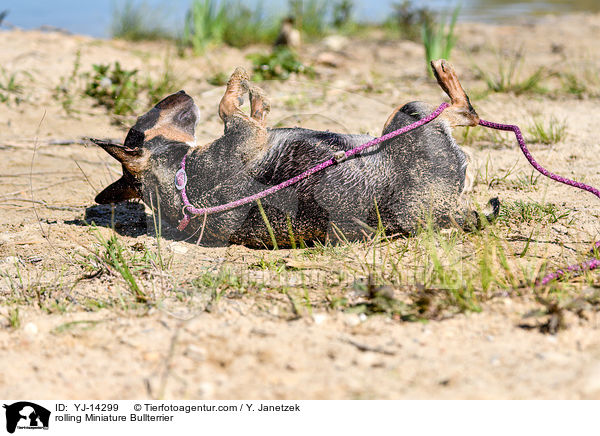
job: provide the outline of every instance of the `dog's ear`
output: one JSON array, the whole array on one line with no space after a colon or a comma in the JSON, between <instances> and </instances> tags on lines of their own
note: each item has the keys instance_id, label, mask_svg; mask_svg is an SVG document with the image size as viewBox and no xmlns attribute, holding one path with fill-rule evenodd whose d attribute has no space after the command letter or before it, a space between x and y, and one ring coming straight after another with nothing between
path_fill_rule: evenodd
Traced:
<instances>
[{"instance_id":1,"label":"dog's ear","mask_svg":"<svg viewBox=\"0 0 600 436\"><path fill-rule=\"evenodd\" d=\"M141 134L141 138L134 138L136 131L133 135L131 130L126 139L124 145L118 144L108 141L98 139L90 138L92 142L101 147L108 153L118 161L133 174L139 174L144 168L146 161L145 157L146 153L142 146L143 142L143 134Z\"/></svg>"},{"instance_id":2,"label":"dog's ear","mask_svg":"<svg viewBox=\"0 0 600 436\"><path fill-rule=\"evenodd\" d=\"M120 202L141 197L139 186L135 179L127 170L123 164L123 176L118 180L107 187L95 197L95 201L99 204L108 204Z\"/></svg>"}]
</instances>

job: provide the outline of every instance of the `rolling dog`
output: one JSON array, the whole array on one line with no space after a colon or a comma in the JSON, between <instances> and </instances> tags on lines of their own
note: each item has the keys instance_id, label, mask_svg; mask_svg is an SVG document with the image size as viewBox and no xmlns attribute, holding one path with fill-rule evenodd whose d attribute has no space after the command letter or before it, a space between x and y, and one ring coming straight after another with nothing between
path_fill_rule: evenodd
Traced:
<instances>
[{"instance_id":1,"label":"rolling dog","mask_svg":"<svg viewBox=\"0 0 600 436\"><path fill-rule=\"evenodd\" d=\"M499 205L497 199L490 200L491 214L487 216L469 208L464 192L468 188L467 157L450 134L453 126L476 126L479 120L451 65L442 59L431 63L438 82L451 100L451 106L432 122L389 140L315 174L262 200L263 209L279 246L290 246L291 241L359 240L383 225L387 234L410 235L426 222L442 227L455 225L469 230L497 216ZM289 179L330 158L337 152L349 150L372 139L369 135L342 134L298 128L268 129L265 120L271 107L262 89L250 83L248 74L239 67L231 76L219 106L219 115L224 124L224 135L208 145L196 146L194 137L199 111L192 98L183 91L166 97L147 113L141 116L127 134L123 145L97 140L92 140L122 164L123 176L96 196L96 203L105 204L139 198L152 207L159 208L163 218L175 225L183 218L184 204L175 181L185 155L186 191L190 202L196 207L217 206L248 196ZM213 245L240 244L256 248L272 247L272 239L258 203L250 203L231 210L193 219L184 231L190 235L202 232L202 243ZM412 102L394 109L383 127L384 134L410 124L428 115L433 109L423 102ZM250 115L240 109L247 93L250 101Z\"/></svg>"}]
</instances>

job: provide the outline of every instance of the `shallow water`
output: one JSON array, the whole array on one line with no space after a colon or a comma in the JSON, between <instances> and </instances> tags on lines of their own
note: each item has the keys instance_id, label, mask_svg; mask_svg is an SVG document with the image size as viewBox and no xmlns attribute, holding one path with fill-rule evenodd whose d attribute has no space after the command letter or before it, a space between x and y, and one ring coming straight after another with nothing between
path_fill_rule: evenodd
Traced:
<instances>
[{"instance_id":1,"label":"shallow water","mask_svg":"<svg viewBox=\"0 0 600 436\"><path fill-rule=\"evenodd\" d=\"M70 0L3 0L0 4L0 10L10 10L6 21L13 25L27 29L49 26L61 28L71 32L101 37L108 37L112 12L115 5L122 5L125 0L96 0L92 1ZM451 10L458 4L462 4L460 21L507 22L550 13L561 13L579 11L600 12L600 0L550 0L546 1L526 0L519 1L511 0L463 0L459 2L452 0L428 0L424 1L413 1L413 4L425 6L437 10ZM135 3L144 3L159 9L164 20L170 28L176 29L181 27L187 8L192 0L135 0ZM401 1L381 0L355 0L355 17L360 20L373 21L382 21L393 12L392 4ZM288 2L284 0L261 0L266 9L278 15L285 11ZM256 4L259 0L250 0L243 3Z\"/></svg>"}]
</instances>

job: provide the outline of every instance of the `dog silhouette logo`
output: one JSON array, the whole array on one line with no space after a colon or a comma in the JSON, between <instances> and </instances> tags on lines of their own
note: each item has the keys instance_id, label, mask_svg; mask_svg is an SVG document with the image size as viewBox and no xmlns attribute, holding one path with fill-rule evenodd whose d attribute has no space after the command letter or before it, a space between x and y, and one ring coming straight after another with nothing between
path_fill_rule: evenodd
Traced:
<instances>
[{"instance_id":1,"label":"dog silhouette logo","mask_svg":"<svg viewBox=\"0 0 600 436\"><path fill-rule=\"evenodd\" d=\"M9 433L14 433L16 429L48 429L50 416L51 412L45 408L34 403L22 401L7 405L2 405L6 410L6 428Z\"/></svg>"}]
</instances>

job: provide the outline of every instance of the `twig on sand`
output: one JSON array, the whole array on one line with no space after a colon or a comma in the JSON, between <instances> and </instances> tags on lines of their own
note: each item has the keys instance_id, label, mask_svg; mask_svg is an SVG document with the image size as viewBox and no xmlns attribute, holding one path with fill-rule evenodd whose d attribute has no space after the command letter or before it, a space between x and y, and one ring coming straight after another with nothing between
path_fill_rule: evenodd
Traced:
<instances>
[{"instance_id":1,"label":"twig on sand","mask_svg":"<svg viewBox=\"0 0 600 436\"><path fill-rule=\"evenodd\" d=\"M359 350L363 352L373 352L392 356L396 354L394 351L387 350L380 347L374 347L364 344L362 344L347 338L340 338L341 341L355 347Z\"/></svg>"},{"instance_id":2,"label":"twig on sand","mask_svg":"<svg viewBox=\"0 0 600 436\"><path fill-rule=\"evenodd\" d=\"M91 188L92 188L93 192L97 192L97 190L93 185L79 164L77 160L73 159L74 162L77 166L83 175L85 179Z\"/></svg>"},{"instance_id":3,"label":"twig on sand","mask_svg":"<svg viewBox=\"0 0 600 436\"><path fill-rule=\"evenodd\" d=\"M44 190L56 187L56 186L68 183L76 180L80 180L79 177L70 177L62 180L62 181L45 186L34 188L30 187L29 192ZM25 192L26 190L23 189L16 191L4 194L5 195L0 196L0 200L5 200L18 194Z\"/></svg>"},{"instance_id":4,"label":"twig on sand","mask_svg":"<svg viewBox=\"0 0 600 436\"><path fill-rule=\"evenodd\" d=\"M40 172L24 173L23 173L0 174L0 178L13 178L25 176L50 175L48 174L56 175L60 174L67 175L74 175L77 173L71 172L65 172L61 173L54 171L38 171Z\"/></svg>"},{"instance_id":5,"label":"twig on sand","mask_svg":"<svg viewBox=\"0 0 600 436\"><path fill-rule=\"evenodd\" d=\"M172 362L173 357L175 352L175 349L180 331L185 321L182 321L177 324L175 331L172 337L167 355L164 361L164 369L161 377L160 386L157 393L157 399L165 399L165 391L167 382L171 372Z\"/></svg>"},{"instance_id":6,"label":"twig on sand","mask_svg":"<svg viewBox=\"0 0 600 436\"><path fill-rule=\"evenodd\" d=\"M79 211L87 206L56 206L50 205L45 201L41 200L37 200L27 199L16 197L10 197L8 198L1 198L4 200L30 203L39 204L49 209L54 210ZM1 202L0 205L8 205L21 206L13 203L6 202Z\"/></svg>"}]
</instances>

